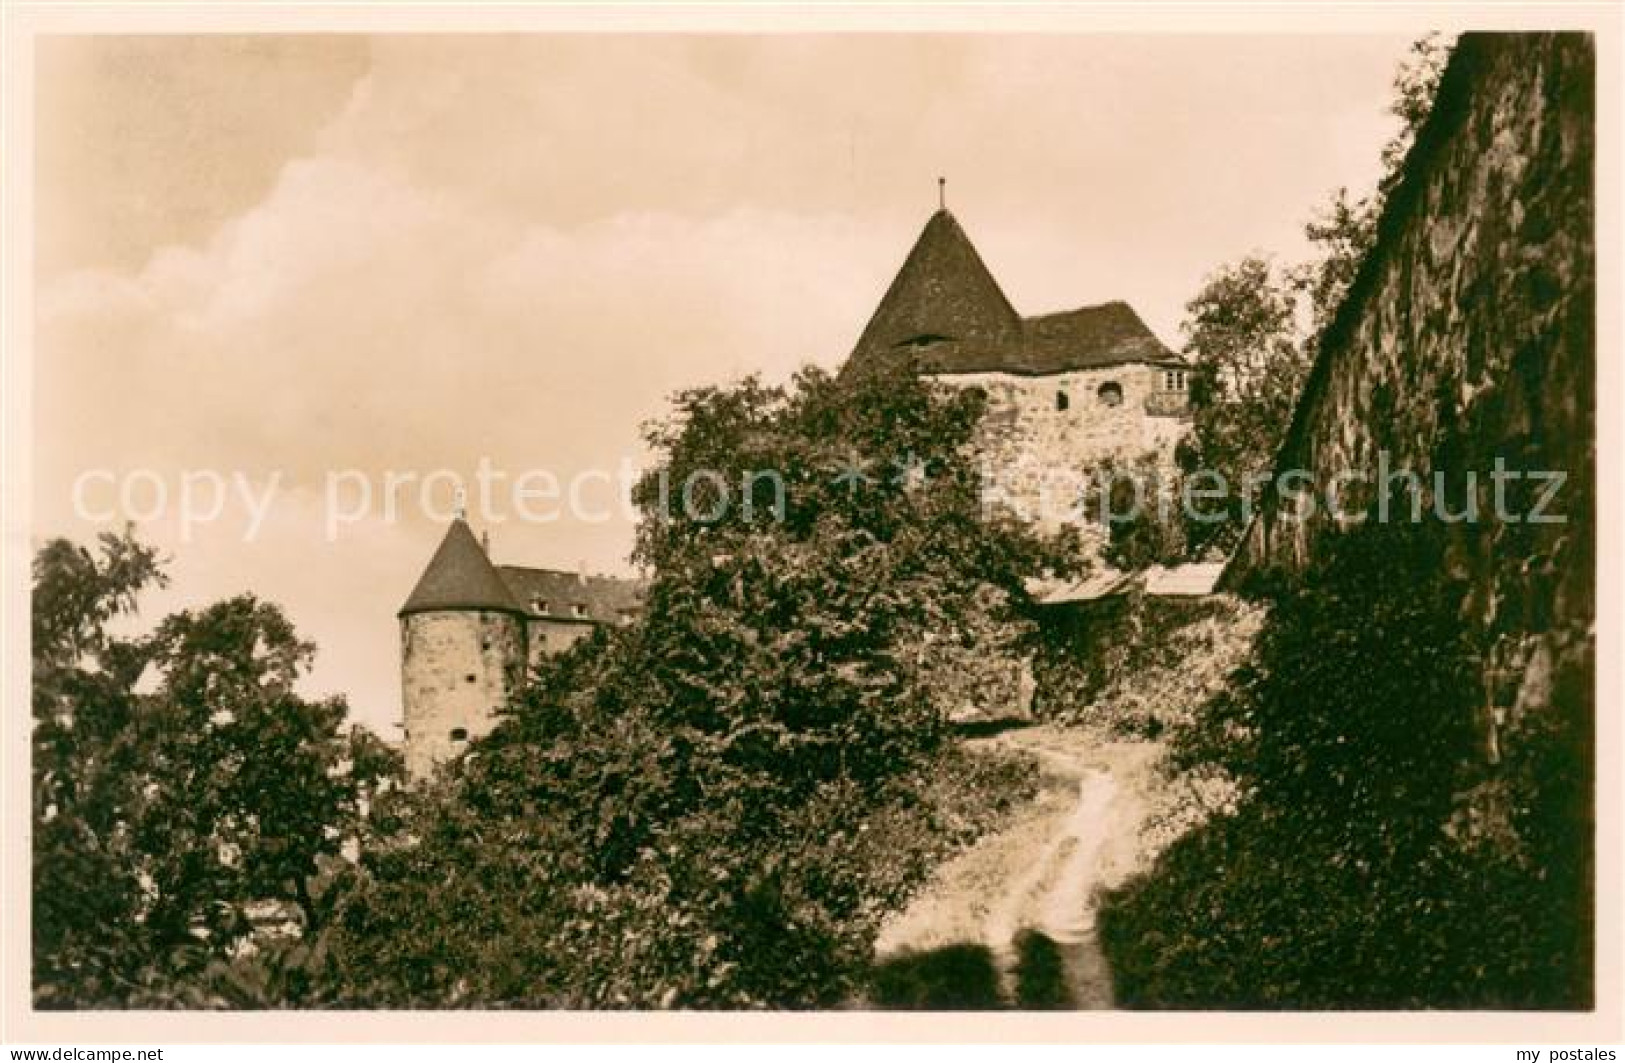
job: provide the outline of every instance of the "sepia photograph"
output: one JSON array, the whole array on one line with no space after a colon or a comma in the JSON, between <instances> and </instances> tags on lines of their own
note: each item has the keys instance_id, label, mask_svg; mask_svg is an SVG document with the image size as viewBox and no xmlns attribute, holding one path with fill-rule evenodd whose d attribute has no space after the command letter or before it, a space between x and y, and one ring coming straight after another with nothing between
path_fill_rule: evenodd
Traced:
<instances>
[{"instance_id":1,"label":"sepia photograph","mask_svg":"<svg viewBox=\"0 0 1625 1063\"><path fill-rule=\"evenodd\" d=\"M1091 1021L1250 1022L1258 1040L1302 1017L1310 1040L1366 1040L1456 1017L1447 1040L1522 1037L1537 1044L1618 1042L1618 728L1598 687L1598 350L1618 358L1618 10L1508 25L1461 8L1380 21L1018 25L915 17L878 33L851 13L827 28L754 19L423 20L359 20L13 24L8 167L5 386L7 1003L14 1043L342 1040L480 1040L486 1020L509 1041L547 1040L551 1014L589 1040L649 1013L701 1014L720 1037L750 1013L787 1014L777 1038L945 1036L915 1018L1032 1023L952 1026L964 1040L1104 1037Z\"/></svg>"}]
</instances>

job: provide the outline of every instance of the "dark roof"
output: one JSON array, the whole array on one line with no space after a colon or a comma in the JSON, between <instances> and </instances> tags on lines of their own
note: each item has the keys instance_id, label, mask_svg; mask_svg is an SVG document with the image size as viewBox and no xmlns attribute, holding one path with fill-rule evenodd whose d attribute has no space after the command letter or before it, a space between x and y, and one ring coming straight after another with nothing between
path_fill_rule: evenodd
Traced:
<instances>
[{"instance_id":1,"label":"dark roof","mask_svg":"<svg viewBox=\"0 0 1625 1063\"><path fill-rule=\"evenodd\" d=\"M402 616L429 611L480 610L499 611L519 614L523 612L465 521L460 518L453 520L442 541L398 615Z\"/></svg>"},{"instance_id":2,"label":"dark roof","mask_svg":"<svg viewBox=\"0 0 1625 1063\"><path fill-rule=\"evenodd\" d=\"M637 580L528 567L504 565L497 570L514 600L521 604L530 618L616 623L641 609L645 582ZM576 606L584 608L585 616L577 615Z\"/></svg>"},{"instance_id":3,"label":"dark roof","mask_svg":"<svg viewBox=\"0 0 1625 1063\"><path fill-rule=\"evenodd\" d=\"M954 342L1003 345L1020 339L1021 321L957 221L944 209L932 215L857 342L859 350L887 350L934 337Z\"/></svg>"},{"instance_id":4,"label":"dark roof","mask_svg":"<svg viewBox=\"0 0 1625 1063\"><path fill-rule=\"evenodd\" d=\"M1181 359L1154 335L1130 306L1120 301L1023 319L1015 312L957 221L944 209L931 218L854 348L851 361L855 364L913 354L926 372L948 374L991 372L1037 375L1139 362L1183 364Z\"/></svg>"},{"instance_id":5,"label":"dark roof","mask_svg":"<svg viewBox=\"0 0 1625 1063\"><path fill-rule=\"evenodd\" d=\"M1005 352L1004 372L1042 374L1138 362L1183 362L1155 336L1126 302L1114 301L1096 306L1023 319L1025 343L1019 351Z\"/></svg>"}]
</instances>

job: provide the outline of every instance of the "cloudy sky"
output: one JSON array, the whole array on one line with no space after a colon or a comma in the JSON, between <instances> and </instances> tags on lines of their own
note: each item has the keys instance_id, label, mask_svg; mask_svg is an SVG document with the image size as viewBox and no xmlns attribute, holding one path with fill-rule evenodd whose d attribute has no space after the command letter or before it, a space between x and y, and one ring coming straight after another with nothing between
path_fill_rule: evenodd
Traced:
<instances>
[{"instance_id":1,"label":"cloudy sky","mask_svg":"<svg viewBox=\"0 0 1625 1063\"><path fill-rule=\"evenodd\" d=\"M172 587L148 601L151 614L248 590L281 603L321 651L311 690L346 692L358 718L391 735L398 715L396 611L440 537L451 488L443 476L424 500L417 485L433 471L546 470L560 479L646 460L639 431L676 388L841 361L935 203L940 173L951 207L1023 314L1125 298L1174 347L1183 305L1213 266L1255 250L1297 258L1303 219L1339 185L1368 189L1393 121L1385 112L1391 77L1408 41L1398 37L315 36L43 38L37 52L35 458L35 535L87 537L130 516L153 513L161 484L171 505L137 528L172 554ZM499 562L624 572L632 527L618 513L609 521L500 522L490 529ZM220 518L184 532L177 503L189 472L199 514L212 508L204 472L238 478ZM610 507L609 489L592 482L584 497L595 510ZM386 473L418 476L385 496Z\"/></svg>"}]
</instances>

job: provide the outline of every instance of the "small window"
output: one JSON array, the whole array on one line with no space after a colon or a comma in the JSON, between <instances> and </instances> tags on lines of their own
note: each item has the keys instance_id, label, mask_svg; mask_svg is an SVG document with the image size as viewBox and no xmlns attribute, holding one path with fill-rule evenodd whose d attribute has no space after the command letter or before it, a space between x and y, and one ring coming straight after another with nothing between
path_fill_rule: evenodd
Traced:
<instances>
[{"instance_id":1,"label":"small window","mask_svg":"<svg viewBox=\"0 0 1625 1063\"><path fill-rule=\"evenodd\" d=\"M544 615L548 613L548 602L540 596L532 597L531 604L531 608L533 612Z\"/></svg>"},{"instance_id":2,"label":"small window","mask_svg":"<svg viewBox=\"0 0 1625 1063\"><path fill-rule=\"evenodd\" d=\"M1111 407L1119 406L1123 401L1123 389L1117 382L1109 381L1100 385L1097 391L1098 400L1104 405Z\"/></svg>"},{"instance_id":3,"label":"small window","mask_svg":"<svg viewBox=\"0 0 1625 1063\"><path fill-rule=\"evenodd\" d=\"M1069 408L1070 404L1069 396L1063 391L1057 391L1055 398L1055 407L1057 411L1065 411Z\"/></svg>"},{"instance_id":4,"label":"small window","mask_svg":"<svg viewBox=\"0 0 1625 1063\"><path fill-rule=\"evenodd\" d=\"M1164 386L1167 391L1181 392L1186 389L1186 375L1184 370L1169 370L1164 372Z\"/></svg>"},{"instance_id":5,"label":"small window","mask_svg":"<svg viewBox=\"0 0 1625 1063\"><path fill-rule=\"evenodd\" d=\"M468 737L467 729L459 727L453 729L448 733L452 742L462 742L467 741Z\"/></svg>"},{"instance_id":6,"label":"small window","mask_svg":"<svg viewBox=\"0 0 1625 1063\"><path fill-rule=\"evenodd\" d=\"M465 675L465 681L470 684L477 682L477 676L473 673L469 673Z\"/></svg>"},{"instance_id":7,"label":"small window","mask_svg":"<svg viewBox=\"0 0 1625 1063\"><path fill-rule=\"evenodd\" d=\"M587 606L582 603L575 603L572 607L572 615L579 618L586 617L588 613Z\"/></svg>"}]
</instances>

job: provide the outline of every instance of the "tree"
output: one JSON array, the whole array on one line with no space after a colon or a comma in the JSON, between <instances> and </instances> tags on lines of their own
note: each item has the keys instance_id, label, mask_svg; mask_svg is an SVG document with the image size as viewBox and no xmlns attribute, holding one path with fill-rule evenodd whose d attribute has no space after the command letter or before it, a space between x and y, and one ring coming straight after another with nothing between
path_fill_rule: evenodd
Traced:
<instances>
[{"instance_id":1,"label":"tree","mask_svg":"<svg viewBox=\"0 0 1625 1063\"><path fill-rule=\"evenodd\" d=\"M969 452L982 398L922 381L907 365L839 377L808 368L782 388L755 381L679 394L671 417L650 429L663 460L639 484L638 556L654 570L642 617L543 663L504 720L410 808L401 845L374 851L333 924L333 968L346 1002L447 1005L614 1006L818 1006L846 1000L867 963L880 914L925 870L911 855L940 828L919 824L926 782L950 768L942 741L947 704L963 694L960 651L990 653L1021 634L1022 578L1042 563L1064 564L1065 544L1045 545L1012 520L982 521L979 474ZM946 656L956 664L948 690L934 666Z\"/></svg>"},{"instance_id":2,"label":"tree","mask_svg":"<svg viewBox=\"0 0 1625 1063\"><path fill-rule=\"evenodd\" d=\"M314 646L301 640L278 608L247 595L167 618L149 636L115 637L107 628L114 617L134 615L140 589L163 580L155 553L126 534L101 539L101 556L58 539L36 556L34 589L35 973L37 996L43 1005L128 1003L173 992L212 960L224 958L252 931L251 908L282 903L300 910L306 931L318 927L323 909L311 886L353 835L381 784L399 770L396 756L360 727L347 727L342 699L309 701L296 694L295 683L313 659Z\"/></svg>"},{"instance_id":3,"label":"tree","mask_svg":"<svg viewBox=\"0 0 1625 1063\"><path fill-rule=\"evenodd\" d=\"M137 919L145 896L129 820L142 797L140 784L147 737L134 687L147 662L142 640L117 636L108 629L113 620L133 613L140 590L165 581L155 552L127 535L102 535L99 555L61 539L46 544L35 557L32 621L33 680L32 781L34 873L33 908L33 972L39 1003L49 1007L76 1000L109 1000L121 992L147 955Z\"/></svg>"},{"instance_id":4,"label":"tree","mask_svg":"<svg viewBox=\"0 0 1625 1063\"><path fill-rule=\"evenodd\" d=\"M323 910L310 888L326 863L338 859L343 841L355 835L366 804L393 773L393 759L377 738L359 726L346 726L347 706L341 697L307 701L294 686L314 660L315 645L300 638L278 607L245 594L195 612L180 612L165 619L151 640L152 665L162 680L147 709L154 733L150 751L157 784L137 835L150 855L151 900L145 922L157 939L180 945L201 921L209 929L213 954L220 955L249 930L246 913L251 905L280 902L296 905L308 931L320 927Z\"/></svg>"},{"instance_id":5,"label":"tree","mask_svg":"<svg viewBox=\"0 0 1625 1063\"><path fill-rule=\"evenodd\" d=\"M1214 272L1186 307L1185 350L1195 363L1190 392L1193 424L1176 457L1186 478L1201 476L1216 481L1203 487L1223 488L1223 498L1203 502L1205 519L1188 519L1186 533L1189 553L1198 554L1207 549L1229 550L1239 538L1267 477L1308 370L1308 361L1296 328L1296 300L1291 286L1264 257L1251 256Z\"/></svg>"},{"instance_id":6,"label":"tree","mask_svg":"<svg viewBox=\"0 0 1625 1063\"><path fill-rule=\"evenodd\" d=\"M636 496L645 509L637 553L657 571L645 627L662 656L650 667L667 678L675 715L692 725L691 703L714 704L719 668L736 673L744 660L760 681L745 688L733 710L710 717L717 728L736 726L742 717L773 727L790 727L822 751L803 750L814 761L839 754L848 771L857 758L875 758L879 775L907 758L914 743L927 743L941 724L929 681L937 645L967 643L988 608L1013 623L1024 579L1040 566L1067 567L1068 541L1045 542L1009 518L983 514L979 473L967 450L986 401L976 392L947 389L922 381L912 365L900 364L840 378L805 369L787 389L769 389L752 380L730 390L703 389L679 395L675 417L651 432L668 459L644 479ZM743 485L766 469L784 482L784 506L771 516L735 504L718 521L671 504L671 486L699 477Z\"/></svg>"}]
</instances>

